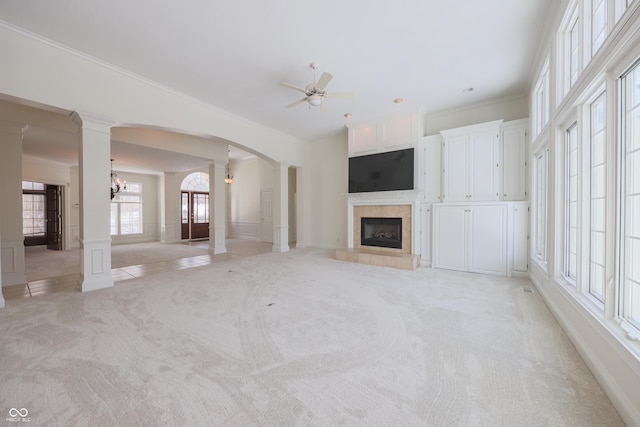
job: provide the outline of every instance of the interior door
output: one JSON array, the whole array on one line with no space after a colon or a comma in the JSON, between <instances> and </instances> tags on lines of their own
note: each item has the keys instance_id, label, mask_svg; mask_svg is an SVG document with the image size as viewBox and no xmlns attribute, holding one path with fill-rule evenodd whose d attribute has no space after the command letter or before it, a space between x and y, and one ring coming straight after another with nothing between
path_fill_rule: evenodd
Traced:
<instances>
[{"instance_id":1,"label":"interior door","mask_svg":"<svg viewBox=\"0 0 640 427\"><path fill-rule=\"evenodd\" d=\"M273 190L261 190L260 203L260 213L261 217L260 230L260 238L262 242L273 243Z\"/></svg>"},{"instance_id":2,"label":"interior door","mask_svg":"<svg viewBox=\"0 0 640 427\"><path fill-rule=\"evenodd\" d=\"M59 186L53 185L46 185L46 241L47 249L58 250L62 250L61 207L61 190Z\"/></svg>"}]
</instances>

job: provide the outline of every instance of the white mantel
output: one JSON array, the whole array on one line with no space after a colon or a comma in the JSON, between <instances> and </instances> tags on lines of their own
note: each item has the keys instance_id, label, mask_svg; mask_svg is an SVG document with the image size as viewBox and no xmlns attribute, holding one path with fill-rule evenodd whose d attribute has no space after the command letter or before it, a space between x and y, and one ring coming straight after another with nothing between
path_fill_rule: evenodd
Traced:
<instances>
[{"instance_id":1,"label":"white mantel","mask_svg":"<svg viewBox=\"0 0 640 427\"><path fill-rule=\"evenodd\" d=\"M405 190L403 191L388 191L380 192L352 193L346 194L348 202L348 220L347 243L349 249L354 248L354 206L369 206L392 205L411 205L411 250L412 254L417 255L421 254L421 244L420 233L421 225L419 212L422 190Z\"/></svg>"}]
</instances>

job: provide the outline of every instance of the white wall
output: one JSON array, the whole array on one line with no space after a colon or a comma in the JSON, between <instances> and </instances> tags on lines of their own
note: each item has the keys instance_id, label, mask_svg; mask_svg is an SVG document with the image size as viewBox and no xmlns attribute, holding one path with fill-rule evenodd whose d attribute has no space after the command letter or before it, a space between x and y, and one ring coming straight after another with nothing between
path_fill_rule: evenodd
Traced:
<instances>
[{"instance_id":1,"label":"white wall","mask_svg":"<svg viewBox=\"0 0 640 427\"><path fill-rule=\"evenodd\" d=\"M234 181L227 186L227 233L229 237L254 240L258 240L258 228L260 221L260 171L264 169L267 162L256 157L246 159L230 161L230 166Z\"/></svg>"},{"instance_id":2,"label":"white wall","mask_svg":"<svg viewBox=\"0 0 640 427\"><path fill-rule=\"evenodd\" d=\"M312 160L307 168L312 178L310 183L305 180L305 199L303 204L308 204L311 212L310 223L305 225L313 246L332 249L347 247L347 200L346 195L348 191L348 150L347 133L346 128L342 134L331 138L311 143L309 155Z\"/></svg>"},{"instance_id":3,"label":"white wall","mask_svg":"<svg viewBox=\"0 0 640 427\"><path fill-rule=\"evenodd\" d=\"M214 137L233 142L253 152L258 152L269 158L289 164L301 164L304 149L298 139L226 112L197 100L166 89L157 84L79 55L50 43L44 42L16 29L0 25L0 38L3 42L3 67L0 82L0 93L69 112L76 111L111 121L118 125L155 127L183 132L188 134Z\"/></svg>"},{"instance_id":4,"label":"white wall","mask_svg":"<svg viewBox=\"0 0 640 427\"><path fill-rule=\"evenodd\" d=\"M303 141L274 129L268 128L143 79L50 43L42 41L13 27L4 26L0 22L0 39L2 43L3 63L0 93L29 105L67 115L74 111L115 123L112 129L115 134L130 132L131 127L155 128L169 130L190 135L197 135L210 140L210 147L207 143L195 148L207 158L218 158L221 147L227 142L275 162L306 168L305 162L313 159L306 155L308 147ZM273 170L260 167L259 171L261 184L271 183ZM306 217L311 213L303 210L299 215ZM72 130L77 131L76 127L68 126Z\"/></svg>"},{"instance_id":5,"label":"white wall","mask_svg":"<svg viewBox=\"0 0 640 427\"><path fill-rule=\"evenodd\" d=\"M470 105L463 108L457 109L426 115L424 119L425 135L433 135L443 130L496 120L502 119L505 121L520 119L529 117L529 104L527 95L494 100L486 103Z\"/></svg>"},{"instance_id":6,"label":"white wall","mask_svg":"<svg viewBox=\"0 0 640 427\"><path fill-rule=\"evenodd\" d=\"M68 165L30 156L24 155L22 157L22 180L27 181L40 182L48 184L61 185L68 186L70 183L70 169Z\"/></svg>"}]
</instances>

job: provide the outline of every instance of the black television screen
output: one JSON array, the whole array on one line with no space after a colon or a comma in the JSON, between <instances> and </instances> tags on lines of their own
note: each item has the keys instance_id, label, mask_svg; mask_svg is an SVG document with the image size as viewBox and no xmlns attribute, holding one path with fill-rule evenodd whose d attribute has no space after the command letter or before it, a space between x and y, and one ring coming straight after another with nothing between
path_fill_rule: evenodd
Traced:
<instances>
[{"instance_id":1,"label":"black television screen","mask_svg":"<svg viewBox=\"0 0 640 427\"><path fill-rule=\"evenodd\" d=\"M349 158L349 193L403 190L410 190L414 189L414 148L395 151L368 155Z\"/></svg>"}]
</instances>

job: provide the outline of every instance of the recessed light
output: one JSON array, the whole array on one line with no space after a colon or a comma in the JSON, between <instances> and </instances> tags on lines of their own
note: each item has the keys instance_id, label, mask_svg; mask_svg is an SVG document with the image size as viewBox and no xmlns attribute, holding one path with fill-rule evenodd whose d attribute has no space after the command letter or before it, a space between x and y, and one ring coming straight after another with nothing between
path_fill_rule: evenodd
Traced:
<instances>
[{"instance_id":1,"label":"recessed light","mask_svg":"<svg viewBox=\"0 0 640 427\"><path fill-rule=\"evenodd\" d=\"M352 114L350 113L345 113L344 116L346 118L351 118L352 116Z\"/></svg>"},{"instance_id":2,"label":"recessed light","mask_svg":"<svg viewBox=\"0 0 640 427\"><path fill-rule=\"evenodd\" d=\"M402 98L397 98L392 101L397 104L404 102L403 101L405 100Z\"/></svg>"},{"instance_id":3,"label":"recessed light","mask_svg":"<svg viewBox=\"0 0 640 427\"><path fill-rule=\"evenodd\" d=\"M467 88L463 89L463 93L470 93L474 91L474 88L472 87Z\"/></svg>"}]
</instances>

